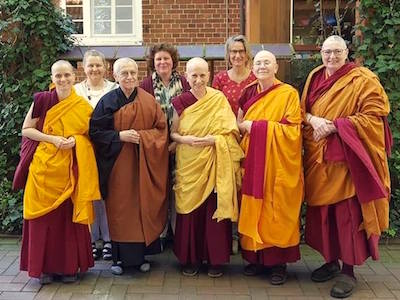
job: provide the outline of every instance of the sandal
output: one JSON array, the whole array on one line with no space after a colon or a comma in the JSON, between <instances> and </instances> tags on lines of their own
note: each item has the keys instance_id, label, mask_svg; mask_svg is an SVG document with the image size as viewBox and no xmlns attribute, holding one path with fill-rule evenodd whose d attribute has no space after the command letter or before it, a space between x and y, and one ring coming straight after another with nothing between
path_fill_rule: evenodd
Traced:
<instances>
[{"instance_id":1,"label":"sandal","mask_svg":"<svg viewBox=\"0 0 400 300\"><path fill-rule=\"evenodd\" d=\"M99 259L99 251L96 246L96 244L94 241L92 244L92 251L93 259L95 260Z\"/></svg>"},{"instance_id":2,"label":"sandal","mask_svg":"<svg viewBox=\"0 0 400 300\"><path fill-rule=\"evenodd\" d=\"M340 268L336 262L332 262L330 263L326 263L317 269L312 272L311 276L311 280L315 282L324 282L329 280L333 278L340 272Z\"/></svg>"},{"instance_id":3,"label":"sandal","mask_svg":"<svg viewBox=\"0 0 400 300\"><path fill-rule=\"evenodd\" d=\"M346 274L340 274L337 278L337 280L333 287L331 288L330 295L335 298L346 298L352 295L353 291L356 286L356 279Z\"/></svg>"},{"instance_id":4,"label":"sandal","mask_svg":"<svg viewBox=\"0 0 400 300\"><path fill-rule=\"evenodd\" d=\"M285 283L287 279L287 277L286 264L281 265L273 266L272 269L270 279L270 283L273 285L281 285Z\"/></svg>"},{"instance_id":5,"label":"sandal","mask_svg":"<svg viewBox=\"0 0 400 300\"><path fill-rule=\"evenodd\" d=\"M111 242L104 242L104 244L102 252L103 260L111 260L112 258L112 249Z\"/></svg>"}]
</instances>

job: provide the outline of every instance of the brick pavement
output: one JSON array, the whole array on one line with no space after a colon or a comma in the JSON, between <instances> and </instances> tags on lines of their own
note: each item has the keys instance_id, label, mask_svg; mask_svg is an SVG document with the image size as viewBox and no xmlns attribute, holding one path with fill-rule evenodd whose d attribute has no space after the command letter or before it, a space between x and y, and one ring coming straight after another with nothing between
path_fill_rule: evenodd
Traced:
<instances>
[{"instance_id":1,"label":"brick pavement","mask_svg":"<svg viewBox=\"0 0 400 300\"><path fill-rule=\"evenodd\" d=\"M333 282L315 283L310 280L310 271L319 266L322 262L321 256L305 245L301 245L302 260L288 266L289 278L285 285L276 287L269 284L266 274L256 277L247 277L242 275L243 263L240 255L231 256L231 264L225 268L226 273L222 278L212 279L206 275L206 269L202 270L199 275L192 278L182 276L177 262L171 250L167 249L163 254L151 257L152 271L146 274L132 271L122 276L113 276L109 270L110 262L100 261L76 283L70 284L55 283L41 287L37 280L29 278L25 272L19 272L19 240L14 238L0 238L0 299L39 299L43 300L52 299L127 299L131 300L142 299L159 299L163 300L176 299L222 299L232 300L239 299L283 299L287 300L296 299L300 300L313 299L329 299L329 290ZM351 299L400 299L400 245L380 246L381 260L376 262L369 260L364 266L356 268L356 274L358 281L358 287Z\"/></svg>"}]
</instances>

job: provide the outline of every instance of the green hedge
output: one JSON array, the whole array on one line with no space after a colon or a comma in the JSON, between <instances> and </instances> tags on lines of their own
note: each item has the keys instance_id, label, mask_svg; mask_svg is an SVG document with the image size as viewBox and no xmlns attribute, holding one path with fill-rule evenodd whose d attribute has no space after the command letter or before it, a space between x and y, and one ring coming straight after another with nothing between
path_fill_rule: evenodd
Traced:
<instances>
[{"instance_id":1,"label":"green hedge","mask_svg":"<svg viewBox=\"0 0 400 300\"><path fill-rule=\"evenodd\" d=\"M394 141L390 162L392 194L390 213L390 227L387 233L390 237L399 236L400 232L400 125L400 1L392 0L381 1L369 0L363 0L361 3L360 12L363 22L359 29L361 30L363 38L357 46L357 50L356 55L364 60L364 65L376 73L379 77L389 97L391 105L391 113L389 116L389 122L392 130Z\"/></svg>"},{"instance_id":2,"label":"green hedge","mask_svg":"<svg viewBox=\"0 0 400 300\"><path fill-rule=\"evenodd\" d=\"M72 48L72 42L69 38L74 31L72 21L64 16L59 9L54 8L51 0L1 0L0 5L0 55L2 62L2 71L0 75L0 232L7 233L21 233L22 217L22 192L15 193L10 190L14 171L19 158L18 154L20 145L20 133L24 117L32 100L32 96L34 92L47 89L50 82L50 67L60 54Z\"/></svg>"}]
</instances>

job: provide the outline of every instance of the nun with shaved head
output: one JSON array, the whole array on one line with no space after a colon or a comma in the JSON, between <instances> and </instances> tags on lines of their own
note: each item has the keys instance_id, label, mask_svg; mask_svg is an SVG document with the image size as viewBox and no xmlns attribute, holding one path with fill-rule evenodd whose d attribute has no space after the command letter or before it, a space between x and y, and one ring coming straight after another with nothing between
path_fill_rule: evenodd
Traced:
<instances>
[{"instance_id":1,"label":"nun with shaved head","mask_svg":"<svg viewBox=\"0 0 400 300\"><path fill-rule=\"evenodd\" d=\"M205 261L208 265L208 277L219 277L223 275L222 265L229 262L232 245L231 221L237 221L238 215L237 191L240 180L239 164L243 154L238 143L240 136L236 123L234 115L226 98L222 92L207 86L209 79L208 63L203 58L195 57L188 61L186 67L186 77L191 89L177 97L173 100L174 112L171 134L171 138L177 143L176 156L176 182L174 187L175 193L177 217L174 244L174 252L182 266L182 274L188 276L193 276L197 274L201 265Z\"/></svg>"},{"instance_id":2,"label":"nun with shaved head","mask_svg":"<svg viewBox=\"0 0 400 300\"><path fill-rule=\"evenodd\" d=\"M165 116L159 103L155 101L154 97L138 86L138 67L135 61L129 58L121 58L115 61L113 71L115 79L119 84L119 88L111 91L102 97L96 107L90 122L90 136L95 147L98 168L101 193L105 201L112 247L112 254L113 264L111 268L112 274L121 275L126 267L136 267L143 272L150 271L150 264L144 259L145 255L158 253L162 250L159 237L165 226L167 214L166 194L168 170L168 128Z\"/></svg>"},{"instance_id":3,"label":"nun with shaved head","mask_svg":"<svg viewBox=\"0 0 400 300\"><path fill-rule=\"evenodd\" d=\"M298 92L291 86L282 82L275 77L278 67L275 56L270 52L264 50L257 53L253 62L253 71L257 80L245 88L239 101L238 126L243 136L241 146L246 156L245 161L242 165L244 173L242 188L242 196L238 229L241 235L240 240L243 258L250 263L244 269L245 275L255 275L265 267L271 267L270 284L277 285L285 283L287 277L286 264L300 259L299 244L300 239L299 224L300 209L303 197L303 187L301 151L301 112Z\"/></svg>"},{"instance_id":4,"label":"nun with shaved head","mask_svg":"<svg viewBox=\"0 0 400 300\"><path fill-rule=\"evenodd\" d=\"M351 295L356 285L356 279L354 275L354 265L361 265L370 257L376 261L379 257L378 241L383 231L388 228L389 216L390 181L388 158L392 142L387 120L390 109L388 98L377 76L366 68L348 61L348 50L345 41L339 36L334 35L327 38L322 45L321 54L323 64L311 71L307 79L301 100L305 124L303 133L305 184L305 200L307 204L305 239L307 243L324 257L325 264L313 271L311 277L312 281L321 282L335 280L330 292L331 296L338 298L344 298Z\"/></svg>"},{"instance_id":5,"label":"nun with shaved head","mask_svg":"<svg viewBox=\"0 0 400 300\"><path fill-rule=\"evenodd\" d=\"M54 63L51 68L51 78L53 83L50 91L36 93L32 104L24 120L22 131L23 140L21 150L21 159L14 178L14 188L24 188L23 214L24 220L20 267L32 277L40 278L41 284L51 283L54 275L61 276L61 280L66 283L76 281L78 272L83 273L94 264L91 252L88 225L93 222L93 199L99 199L100 195L96 162L93 148L88 136L89 122L93 109L84 98L78 95L73 87L75 77L73 68L69 62L61 60Z\"/></svg>"}]
</instances>

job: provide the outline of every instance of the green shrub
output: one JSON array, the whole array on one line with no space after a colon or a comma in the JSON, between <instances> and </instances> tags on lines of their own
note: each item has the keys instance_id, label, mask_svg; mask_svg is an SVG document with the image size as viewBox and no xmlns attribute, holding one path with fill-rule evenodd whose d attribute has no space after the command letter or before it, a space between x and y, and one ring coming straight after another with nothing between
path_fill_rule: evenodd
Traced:
<instances>
[{"instance_id":1,"label":"green shrub","mask_svg":"<svg viewBox=\"0 0 400 300\"><path fill-rule=\"evenodd\" d=\"M72 42L69 37L74 32L72 21L64 16L60 10L54 7L51 0L1 0L0 5L0 55L2 62L2 70L0 74L0 232L8 232L17 233L21 231L22 219L22 192L11 192L11 185L14 171L19 159L20 133L24 117L32 100L33 93L37 91L46 90L50 82L50 67L60 54L72 48Z\"/></svg>"},{"instance_id":2,"label":"green shrub","mask_svg":"<svg viewBox=\"0 0 400 300\"><path fill-rule=\"evenodd\" d=\"M391 105L391 113L388 119L393 133L394 143L392 150L392 156L389 162L390 166L392 186L392 195L390 211L390 227L386 234L392 237L399 236L400 232L400 89L400 1L392 0L379 1L371 0L361 0L360 14L363 19L363 23L359 27L362 33L362 39L358 44L356 55L360 57L364 60L364 65L376 73L379 77L389 97Z\"/></svg>"}]
</instances>

